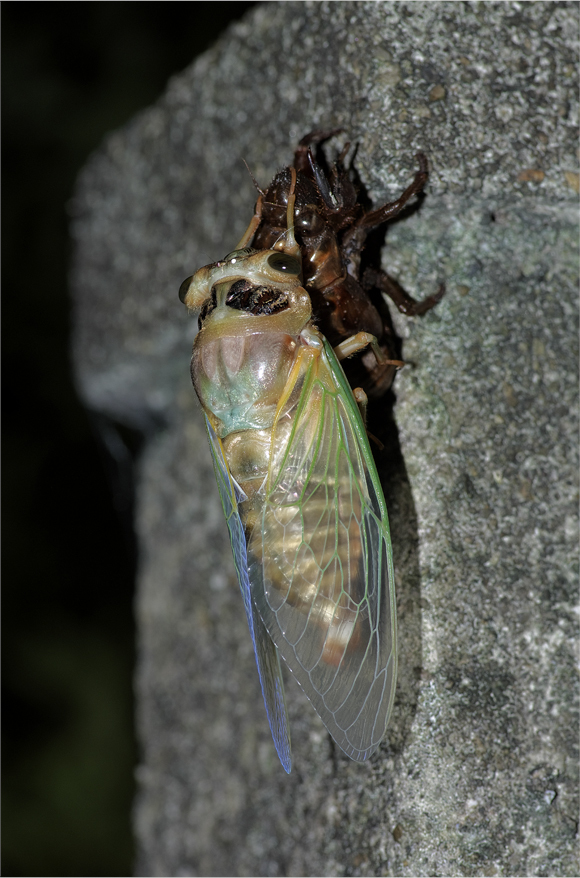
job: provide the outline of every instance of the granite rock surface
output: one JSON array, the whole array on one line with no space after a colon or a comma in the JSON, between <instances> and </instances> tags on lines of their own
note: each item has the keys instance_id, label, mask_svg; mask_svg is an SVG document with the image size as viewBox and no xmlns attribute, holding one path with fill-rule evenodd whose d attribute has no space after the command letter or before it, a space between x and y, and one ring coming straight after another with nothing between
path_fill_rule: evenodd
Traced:
<instances>
[{"instance_id":1,"label":"granite rock surface","mask_svg":"<svg viewBox=\"0 0 580 878\"><path fill-rule=\"evenodd\" d=\"M578 5L574 3L291 3L258 5L201 58L170 82L162 99L109 138L82 173L74 203L74 359L79 389L88 407L147 436L139 467L137 524L141 553L137 614L139 627L138 720L142 751L135 819L139 851L137 875L577 875L577 772L578 686L572 651L577 638L577 559ZM421 208L389 228L383 267L419 299L445 280L448 292L438 308L419 320L393 315L410 365L396 379L394 459L381 462L393 533L402 665L393 719L380 750L362 766L335 752L320 721L292 680L286 687L295 754L292 775L284 775L271 741L200 412L189 380L188 360L196 325L176 299L182 278L232 249L250 219L255 195L243 158L262 185L291 160L294 143L313 127L340 127L357 146L356 167L375 204L395 197L412 178L416 151L427 152L433 172ZM342 135L329 143L329 154L344 142Z\"/></svg>"}]
</instances>

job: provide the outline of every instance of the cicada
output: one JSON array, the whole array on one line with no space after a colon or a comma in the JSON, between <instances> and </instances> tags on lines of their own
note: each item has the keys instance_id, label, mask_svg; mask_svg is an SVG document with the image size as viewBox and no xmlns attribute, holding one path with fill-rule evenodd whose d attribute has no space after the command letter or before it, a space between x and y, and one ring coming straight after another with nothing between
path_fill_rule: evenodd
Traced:
<instances>
[{"instance_id":1,"label":"cicada","mask_svg":"<svg viewBox=\"0 0 580 878\"><path fill-rule=\"evenodd\" d=\"M361 331L333 346L317 326L310 294L305 287L301 249L294 232L297 172L292 167L286 196L285 227L270 247L250 247L262 218L258 209L237 247L222 260L203 267L181 285L180 298L190 310L201 309L191 365L193 383L203 409L217 482L230 536L236 570L252 639L266 710L275 746L285 771L291 770L291 750L280 655L306 694L337 745L354 761L367 761L383 738L393 703L396 680L396 617L393 561L385 501L368 440L363 414L365 394L351 387L340 364L342 359L369 346L381 366L400 366L402 362L388 359L372 334Z\"/></svg>"}]
</instances>

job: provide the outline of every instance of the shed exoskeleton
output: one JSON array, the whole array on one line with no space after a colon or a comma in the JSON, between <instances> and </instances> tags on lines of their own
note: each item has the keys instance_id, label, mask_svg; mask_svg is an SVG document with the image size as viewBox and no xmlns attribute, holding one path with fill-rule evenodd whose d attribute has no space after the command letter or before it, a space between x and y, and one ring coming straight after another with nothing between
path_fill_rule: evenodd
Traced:
<instances>
[{"instance_id":1,"label":"shed exoskeleton","mask_svg":"<svg viewBox=\"0 0 580 878\"><path fill-rule=\"evenodd\" d=\"M192 380L204 411L216 477L229 530L237 574L252 638L266 709L276 749L286 772L291 768L290 739L279 656L283 658L340 748L354 760L364 761L376 750L385 732L393 701L396 679L396 619L392 555L386 507L359 406L338 360L370 344L382 365L387 359L373 337L363 332L333 348L312 320L312 301L303 283L301 249L293 234L296 170L291 169L285 227L275 246L257 250L247 245L255 232L255 216L237 248L222 261L204 267L183 283L179 296L189 309L200 309L200 330L193 345Z\"/></svg>"},{"instance_id":2,"label":"shed exoskeleton","mask_svg":"<svg viewBox=\"0 0 580 878\"><path fill-rule=\"evenodd\" d=\"M423 152L416 155L420 167L412 182L397 199L374 210L365 198L362 185L352 181L344 163L350 144L346 144L333 165L327 170L323 154L318 149L316 158L311 150L341 131L336 129L327 131L316 130L303 137L295 152L293 168L288 167L279 172L265 191L261 190L247 243L257 249L282 248L292 173L296 173L293 216L294 233L301 250L304 285L312 301L314 321L333 346L363 330L375 336L384 355L381 363L369 351L346 365L351 386L360 385L370 397L379 397L387 391L394 379L396 368L388 360L399 360L401 352L382 293L387 294L401 312L409 316L422 315L440 301L444 291L443 284L436 294L418 302L411 298L396 281L369 260L365 249L369 234L379 226L396 218L414 197L421 193L428 178L428 162Z\"/></svg>"}]
</instances>

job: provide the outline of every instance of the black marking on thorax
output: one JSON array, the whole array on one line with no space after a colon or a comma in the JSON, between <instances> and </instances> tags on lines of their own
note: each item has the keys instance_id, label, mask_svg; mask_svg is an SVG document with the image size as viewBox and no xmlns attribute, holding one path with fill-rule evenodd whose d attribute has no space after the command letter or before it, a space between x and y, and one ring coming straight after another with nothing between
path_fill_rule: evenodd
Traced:
<instances>
[{"instance_id":1,"label":"black marking on thorax","mask_svg":"<svg viewBox=\"0 0 580 878\"><path fill-rule=\"evenodd\" d=\"M233 309L246 312L256 316L269 315L285 310L289 307L288 295L278 289L262 285L257 285L246 279L240 279L233 282L228 292L225 303L229 307ZM214 288L209 299L204 303L200 311L198 322L200 330L206 319L217 306L216 292Z\"/></svg>"}]
</instances>

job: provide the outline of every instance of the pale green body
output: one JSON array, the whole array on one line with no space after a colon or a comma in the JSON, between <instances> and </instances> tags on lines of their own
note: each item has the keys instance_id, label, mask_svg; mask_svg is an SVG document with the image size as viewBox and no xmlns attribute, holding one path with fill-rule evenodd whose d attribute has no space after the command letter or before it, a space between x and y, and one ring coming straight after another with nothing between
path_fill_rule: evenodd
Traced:
<instances>
[{"instance_id":1,"label":"pale green body","mask_svg":"<svg viewBox=\"0 0 580 878\"><path fill-rule=\"evenodd\" d=\"M196 273L184 298L189 307L204 307L206 312L194 346L191 375L206 415L218 483L224 507L274 741L285 769L290 770L290 743L278 654L282 655L338 745L354 760L366 760L382 740L393 701L396 678L396 627L392 557L385 504L360 412L340 365L327 342L312 325L310 301L297 273L272 268L274 251L242 251ZM242 289L242 300L254 313L226 304L231 301L238 305L236 290ZM259 313L272 300L277 302L277 313Z\"/></svg>"}]
</instances>

